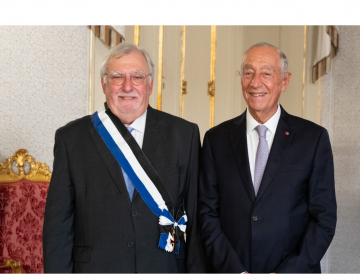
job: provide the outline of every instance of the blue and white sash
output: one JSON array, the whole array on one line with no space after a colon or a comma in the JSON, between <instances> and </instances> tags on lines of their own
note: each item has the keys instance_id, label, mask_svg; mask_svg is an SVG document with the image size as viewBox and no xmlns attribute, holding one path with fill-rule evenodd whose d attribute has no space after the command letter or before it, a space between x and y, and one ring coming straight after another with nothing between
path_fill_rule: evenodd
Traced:
<instances>
[{"instance_id":1,"label":"blue and white sash","mask_svg":"<svg viewBox=\"0 0 360 280\"><path fill-rule=\"evenodd\" d=\"M170 197L156 172L139 146L128 130L116 116L108 108L106 111L96 112L91 116L91 120L96 130L104 142L119 164L128 176L146 204L155 215L159 217L160 235L159 247L167 251L175 254L179 254L180 244L179 238L186 230L187 217L184 210L181 216L176 223L168 209L172 210L172 202Z\"/></svg>"}]
</instances>

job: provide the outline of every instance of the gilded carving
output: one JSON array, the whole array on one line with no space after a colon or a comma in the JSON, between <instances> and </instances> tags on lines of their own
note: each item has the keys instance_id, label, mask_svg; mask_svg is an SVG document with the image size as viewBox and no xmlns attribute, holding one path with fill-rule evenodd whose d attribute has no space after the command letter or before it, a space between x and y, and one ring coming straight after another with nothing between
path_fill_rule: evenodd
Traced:
<instances>
[{"instance_id":1,"label":"gilded carving","mask_svg":"<svg viewBox=\"0 0 360 280\"><path fill-rule=\"evenodd\" d=\"M211 26L211 46L210 75L210 82L208 82L208 93L210 96L210 127L211 129L214 125L215 115L215 70L216 50L216 26Z\"/></svg>"},{"instance_id":2,"label":"gilded carving","mask_svg":"<svg viewBox=\"0 0 360 280\"><path fill-rule=\"evenodd\" d=\"M50 182L51 176L51 172L48 166L44 163L36 162L34 158L27 154L27 149L20 149L12 156L7 159L8 162L0 163L0 182L11 182L25 178L26 179L32 181L43 181ZM27 161L30 166L29 172L25 172L24 168ZM12 166L13 162L18 168L18 173L13 170Z\"/></svg>"},{"instance_id":3,"label":"gilded carving","mask_svg":"<svg viewBox=\"0 0 360 280\"><path fill-rule=\"evenodd\" d=\"M208 83L208 95L213 96L215 96L215 82L213 81L209 82Z\"/></svg>"},{"instance_id":4,"label":"gilded carving","mask_svg":"<svg viewBox=\"0 0 360 280\"><path fill-rule=\"evenodd\" d=\"M13 273L18 274L22 273L21 272L21 265L20 261L9 259L7 260L6 260L4 264L0 265L0 269L2 268L6 268L10 267L12 269Z\"/></svg>"},{"instance_id":5,"label":"gilded carving","mask_svg":"<svg viewBox=\"0 0 360 280\"><path fill-rule=\"evenodd\" d=\"M183 80L181 84L181 93L182 95L187 93L187 81Z\"/></svg>"},{"instance_id":6,"label":"gilded carving","mask_svg":"<svg viewBox=\"0 0 360 280\"><path fill-rule=\"evenodd\" d=\"M181 85L180 104L180 117L183 118L184 116L184 97L183 95L187 93L187 82L183 79L185 79L185 46L186 30L186 26L182 26L182 38L181 57Z\"/></svg>"}]
</instances>

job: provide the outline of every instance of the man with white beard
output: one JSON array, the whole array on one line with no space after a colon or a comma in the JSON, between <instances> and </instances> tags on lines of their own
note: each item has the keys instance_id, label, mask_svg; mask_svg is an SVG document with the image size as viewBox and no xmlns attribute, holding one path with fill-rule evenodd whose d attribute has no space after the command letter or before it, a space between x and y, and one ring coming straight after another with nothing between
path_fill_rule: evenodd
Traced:
<instances>
[{"instance_id":1,"label":"man with white beard","mask_svg":"<svg viewBox=\"0 0 360 280\"><path fill-rule=\"evenodd\" d=\"M92 273L165 273L204 272L204 260L197 228L197 192L200 142L198 125L149 107L149 98L153 88L154 66L148 53L134 45L125 43L117 46L109 52L103 63L101 71L101 81L106 100L103 110L69 123L56 131L54 153L54 166L46 206L43 236L44 254L44 269L46 273Z\"/></svg>"}]
</instances>

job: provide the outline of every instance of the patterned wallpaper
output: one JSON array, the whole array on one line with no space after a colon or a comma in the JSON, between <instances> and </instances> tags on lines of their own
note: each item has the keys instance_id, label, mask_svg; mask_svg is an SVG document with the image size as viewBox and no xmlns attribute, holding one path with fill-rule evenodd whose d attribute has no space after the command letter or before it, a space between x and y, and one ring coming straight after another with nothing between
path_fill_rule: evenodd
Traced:
<instances>
[{"instance_id":1,"label":"patterned wallpaper","mask_svg":"<svg viewBox=\"0 0 360 280\"><path fill-rule=\"evenodd\" d=\"M359 101L360 83L360 26L340 26L340 47L339 52L333 61L332 68L332 73L327 75L323 79L323 124L329 131L331 138L334 157L335 171L335 179L338 210L338 216L336 232L331 246L330 263L330 273L360 273L360 224L359 220L360 210L360 141L360 121Z\"/></svg>"},{"instance_id":2,"label":"patterned wallpaper","mask_svg":"<svg viewBox=\"0 0 360 280\"><path fill-rule=\"evenodd\" d=\"M89 29L85 26L0 26L0 148L0 162L4 161L19 149L24 148L38 161L47 163L52 171L54 138L56 129L74 119L87 114L89 59Z\"/></svg>"}]
</instances>

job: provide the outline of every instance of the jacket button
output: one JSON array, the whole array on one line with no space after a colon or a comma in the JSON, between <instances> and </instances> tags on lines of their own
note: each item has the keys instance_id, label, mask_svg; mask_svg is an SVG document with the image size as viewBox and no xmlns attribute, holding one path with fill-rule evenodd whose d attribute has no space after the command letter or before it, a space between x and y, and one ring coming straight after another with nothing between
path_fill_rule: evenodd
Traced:
<instances>
[{"instance_id":1,"label":"jacket button","mask_svg":"<svg viewBox=\"0 0 360 280\"><path fill-rule=\"evenodd\" d=\"M253 215L252 220L256 222L257 221L260 219L256 216L254 216Z\"/></svg>"},{"instance_id":2,"label":"jacket button","mask_svg":"<svg viewBox=\"0 0 360 280\"><path fill-rule=\"evenodd\" d=\"M133 212L132 214L134 217L137 216L138 213L137 212Z\"/></svg>"},{"instance_id":3,"label":"jacket button","mask_svg":"<svg viewBox=\"0 0 360 280\"><path fill-rule=\"evenodd\" d=\"M133 245L133 242L128 242L128 247L133 247L134 243Z\"/></svg>"}]
</instances>

